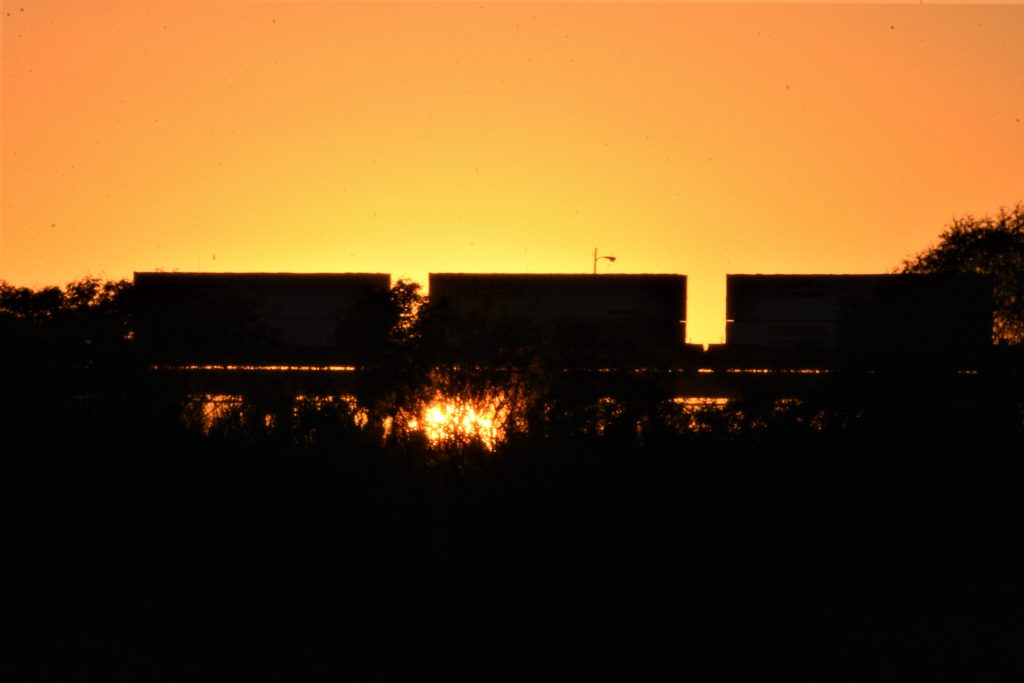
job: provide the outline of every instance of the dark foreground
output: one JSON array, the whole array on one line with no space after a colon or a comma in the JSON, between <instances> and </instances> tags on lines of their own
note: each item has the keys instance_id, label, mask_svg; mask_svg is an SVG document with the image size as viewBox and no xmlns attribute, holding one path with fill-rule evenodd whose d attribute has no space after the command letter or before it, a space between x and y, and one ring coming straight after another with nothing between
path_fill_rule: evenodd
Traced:
<instances>
[{"instance_id":1,"label":"dark foreground","mask_svg":"<svg viewBox=\"0 0 1024 683\"><path fill-rule=\"evenodd\" d=\"M469 449L438 463L418 448L373 448L351 439L310 446L212 439L135 419L113 427L78 417L55 428L26 409L8 429L10 449L3 459L4 541L3 637L12 654L1 661L9 681L221 681L230 678L289 681L462 678L578 678L598 674L629 680L647 674L708 679L776 672L801 680L1012 679L1024 671L1024 563L1018 550L1024 508L1024 464L1018 427L985 413L896 416L872 428L814 429L776 424L756 431L664 434L641 443L622 434L554 439L487 454Z\"/></svg>"}]
</instances>

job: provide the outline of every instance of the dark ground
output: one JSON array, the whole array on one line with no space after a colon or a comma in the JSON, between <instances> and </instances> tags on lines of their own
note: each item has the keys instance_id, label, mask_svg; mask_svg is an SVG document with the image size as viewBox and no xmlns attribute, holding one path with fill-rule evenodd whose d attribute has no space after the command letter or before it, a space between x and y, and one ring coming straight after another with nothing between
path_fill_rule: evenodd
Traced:
<instances>
[{"instance_id":1,"label":"dark ground","mask_svg":"<svg viewBox=\"0 0 1024 683\"><path fill-rule=\"evenodd\" d=\"M217 440L140 420L103 424L101 417L53 420L24 409L6 425L10 449L3 458L4 541L3 638L10 647L1 664L9 681L220 681L232 677L262 680L576 678L598 674L621 679L645 676L720 678L778 672L790 678L845 680L1017 680L1024 671L1024 564L1018 551L1024 508L1024 462L1019 431L998 425L981 411L958 419L921 412L862 428L816 430L780 425L749 432L662 435L644 443L619 435L562 438L429 464L417 449L381 449L350 441L309 447Z\"/></svg>"}]
</instances>

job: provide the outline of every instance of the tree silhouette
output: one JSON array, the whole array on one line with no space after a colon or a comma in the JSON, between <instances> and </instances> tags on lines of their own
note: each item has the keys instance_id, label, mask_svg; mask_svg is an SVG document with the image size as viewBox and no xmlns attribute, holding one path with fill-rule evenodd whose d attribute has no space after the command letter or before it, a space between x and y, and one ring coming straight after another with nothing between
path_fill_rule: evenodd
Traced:
<instances>
[{"instance_id":1,"label":"tree silhouette","mask_svg":"<svg viewBox=\"0 0 1024 683\"><path fill-rule=\"evenodd\" d=\"M119 432L148 401L140 394L138 366L133 347L130 305L131 284L125 281L104 281L94 278L84 278L61 287L50 286L34 290L0 281L0 334L5 352L0 363L8 403L0 414L0 424L13 448L36 448L40 439L101 432L109 437Z\"/></svg>"},{"instance_id":2,"label":"tree silhouette","mask_svg":"<svg viewBox=\"0 0 1024 683\"><path fill-rule=\"evenodd\" d=\"M54 286L33 290L0 281L0 331L7 347L4 362L10 364L10 372L35 374L39 369L53 369L55 373L64 376L73 371L107 368L112 365L123 365L131 333L131 318L127 304L132 285L125 281L104 281L88 277L68 284L62 289Z\"/></svg>"},{"instance_id":3,"label":"tree silhouette","mask_svg":"<svg viewBox=\"0 0 1024 683\"><path fill-rule=\"evenodd\" d=\"M406 279L400 279L386 292L369 293L351 309L339 327L339 339L345 335L349 349L359 360L359 370L354 391L360 404L368 408L367 430L375 442L397 432L392 427L401 420L405 406L410 405L424 383L427 370L419 341L420 327L418 316L425 301L418 284Z\"/></svg>"},{"instance_id":4,"label":"tree silhouette","mask_svg":"<svg viewBox=\"0 0 1024 683\"><path fill-rule=\"evenodd\" d=\"M996 215L976 217L969 214L954 219L940 236L937 244L904 261L900 270L905 273L963 273L988 275L992 278L994 311L993 324L993 339L999 344L1021 344L1024 340L1024 203L1019 202L1011 209L1001 208Z\"/></svg>"}]
</instances>

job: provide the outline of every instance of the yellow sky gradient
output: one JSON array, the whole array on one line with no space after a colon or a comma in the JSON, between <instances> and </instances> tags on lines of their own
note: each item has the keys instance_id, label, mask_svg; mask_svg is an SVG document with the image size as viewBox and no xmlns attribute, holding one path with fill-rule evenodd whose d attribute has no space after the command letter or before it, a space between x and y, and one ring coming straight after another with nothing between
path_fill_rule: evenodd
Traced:
<instances>
[{"instance_id":1,"label":"yellow sky gradient","mask_svg":"<svg viewBox=\"0 0 1024 683\"><path fill-rule=\"evenodd\" d=\"M16 0L2 2L2 219L0 278L19 285L59 284L86 275L121 279L136 270L228 271L387 272L426 283L426 272L590 272L593 247L619 259L601 270L690 275L689 337L696 342L718 342L724 333L724 275L729 272L885 272L928 245L954 215L991 213L1024 197L1024 6L1001 6L563 3L117 2Z\"/></svg>"}]
</instances>

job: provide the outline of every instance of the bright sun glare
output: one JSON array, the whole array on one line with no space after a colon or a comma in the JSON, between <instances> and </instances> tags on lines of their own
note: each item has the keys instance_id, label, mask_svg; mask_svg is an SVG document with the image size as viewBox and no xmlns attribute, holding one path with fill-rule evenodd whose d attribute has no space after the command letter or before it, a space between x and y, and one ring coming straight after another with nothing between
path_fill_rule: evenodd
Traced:
<instances>
[{"instance_id":1,"label":"bright sun glare","mask_svg":"<svg viewBox=\"0 0 1024 683\"><path fill-rule=\"evenodd\" d=\"M437 395L422 408L420 415L409 422L409 428L413 430L421 430L432 444L439 445L443 443L466 442L478 439L489 450L493 450L505 435L504 426L509 414L508 408L499 397L487 397L477 401L458 399Z\"/></svg>"}]
</instances>

